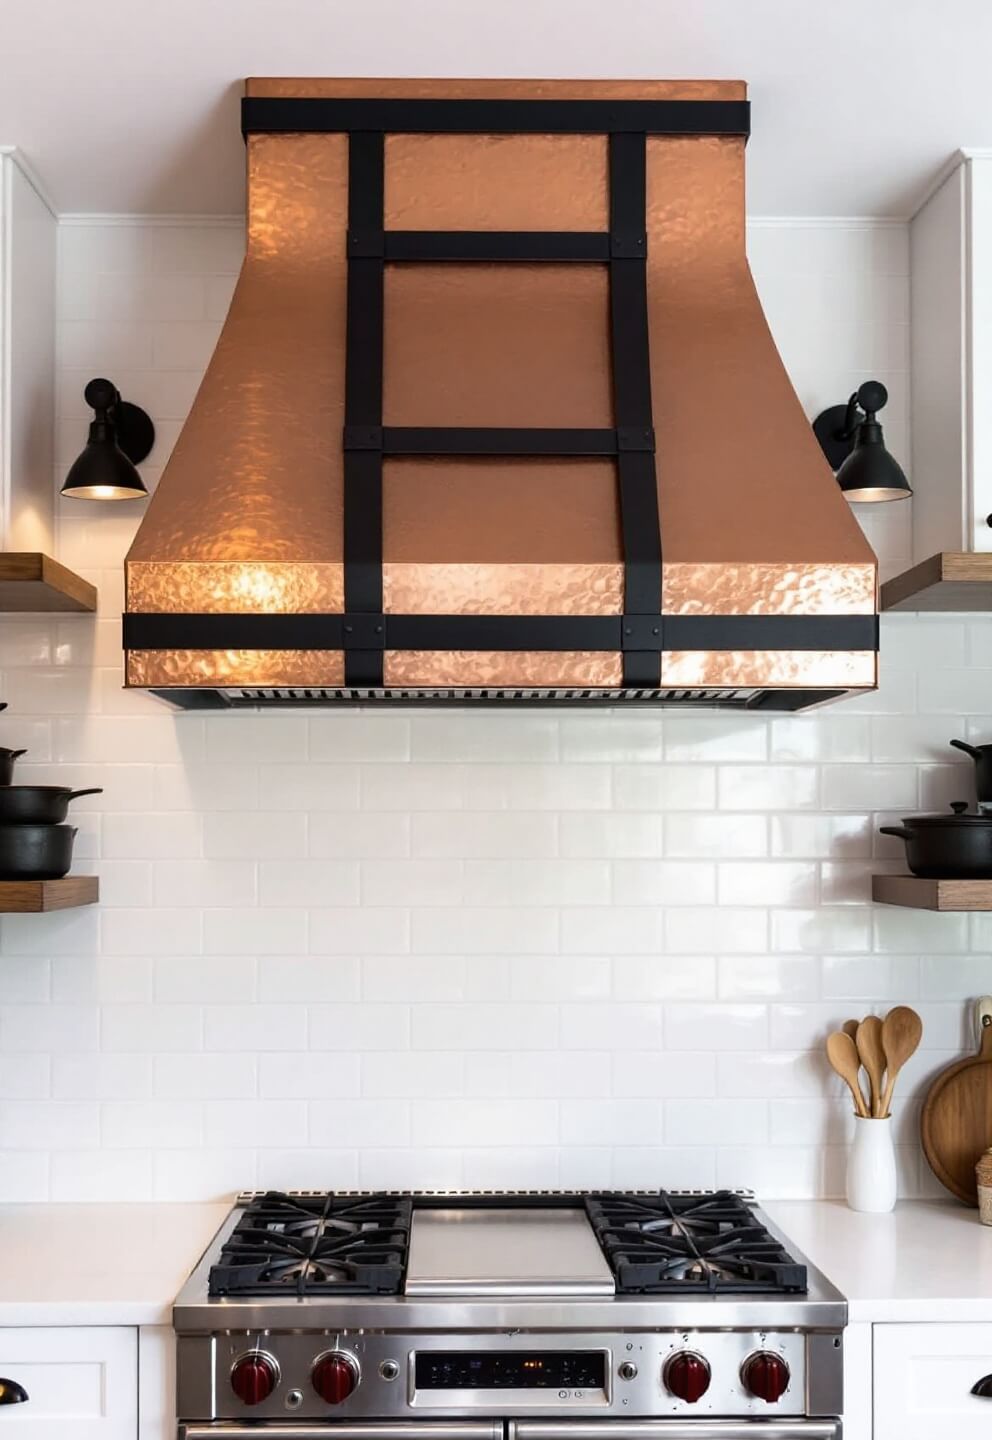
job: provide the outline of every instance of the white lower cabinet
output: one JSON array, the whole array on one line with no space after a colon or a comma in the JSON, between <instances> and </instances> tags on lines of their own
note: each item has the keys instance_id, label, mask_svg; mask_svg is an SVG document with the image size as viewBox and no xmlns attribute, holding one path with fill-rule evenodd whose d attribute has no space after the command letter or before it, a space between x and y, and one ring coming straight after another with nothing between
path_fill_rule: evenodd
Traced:
<instances>
[{"instance_id":1,"label":"white lower cabinet","mask_svg":"<svg viewBox=\"0 0 992 1440\"><path fill-rule=\"evenodd\" d=\"M0 1440L133 1440L137 1433L138 1401L138 1331L132 1327L40 1327L36 1328L0 1328L0 1378L23 1388L29 1398L24 1403L0 1405Z\"/></svg>"},{"instance_id":2,"label":"white lower cabinet","mask_svg":"<svg viewBox=\"0 0 992 1440\"><path fill-rule=\"evenodd\" d=\"M987 1376L992 1390L992 1324L971 1323L945 1324L879 1324L874 1327L873 1401L874 1419L873 1440L974 1440L992 1437L992 1399L972 1395L972 1387ZM953 1422L953 1430L945 1430L946 1422Z\"/></svg>"}]
</instances>

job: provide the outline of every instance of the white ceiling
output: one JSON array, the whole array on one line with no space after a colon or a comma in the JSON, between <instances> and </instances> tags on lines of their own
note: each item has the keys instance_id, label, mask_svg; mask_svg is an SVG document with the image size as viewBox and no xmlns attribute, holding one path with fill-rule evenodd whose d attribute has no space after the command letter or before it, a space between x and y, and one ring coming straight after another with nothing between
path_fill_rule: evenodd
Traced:
<instances>
[{"instance_id":1,"label":"white ceiling","mask_svg":"<svg viewBox=\"0 0 992 1440\"><path fill-rule=\"evenodd\" d=\"M245 75L460 75L744 78L751 87L753 132L749 152L749 208L752 214L907 215L946 159L959 146L992 147L992 89L989 85L992 21L991 0L553 0L112 0L89 6L73 0L7 0L0 8L0 141L21 147L61 211L231 213L243 208L243 149L238 126L238 95Z\"/></svg>"}]
</instances>

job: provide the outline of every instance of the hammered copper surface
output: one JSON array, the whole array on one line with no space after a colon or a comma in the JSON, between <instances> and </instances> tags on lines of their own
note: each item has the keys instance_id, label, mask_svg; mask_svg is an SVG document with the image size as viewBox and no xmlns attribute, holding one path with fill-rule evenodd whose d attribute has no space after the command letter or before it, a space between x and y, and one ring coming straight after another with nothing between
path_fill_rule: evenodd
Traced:
<instances>
[{"instance_id":1,"label":"hammered copper surface","mask_svg":"<svg viewBox=\"0 0 992 1440\"><path fill-rule=\"evenodd\" d=\"M623 566L543 565L488 565L484 564L444 565L385 564L383 578L383 610L390 614L618 615L622 612Z\"/></svg>"},{"instance_id":2,"label":"hammered copper surface","mask_svg":"<svg viewBox=\"0 0 992 1440\"><path fill-rule=\"evenodd\" d=\"M339 135L281 135L250 137L248 253L222 333L192 408L130 550L127 561L331 563L342 555L342 450L346 279L347 139Z\"/></svg>"},{"instance_id":3,"label":"hammered copper surface","mask_svg":"<svg viewBox=\"0 0 992 1440\"><path fill-rule=\"evenodd\" d=\"M384 683L388 686L494 686L499 685L553 687L619 687L622 680L622 661L619 653L603 652L422 651L410 650L386 650L384 656Z\"/></svg>"},{"instance_id":4,"label":"hammered copper surface","mask_svg":"<svg viewBox=\"0 0 992 1440\"><path fill-rule=\"evenodd\" d=\"M876 608L877 577L875 564L832 565L823 563L802 565L757 563L689 564L674 562L664 564L662 610L670 614L872 614Z\"/></svg>"},{"instance_id":5,"label":"hammered copper surface","mask_svg":"<svg viewBox=\"0 0 992 1440\"><path fill-rule=\"evenodd\" d=\"M344 657L341 651L303 650L187 650L129 650L126 655L126 685L158 688L175 687L192 688L237 685L264 686L322 686L344 684Z\"/></svg>"},{"instance_id":6,"label":"hammered copper surface","mask_svg":"<svg viewBox=\"0 0 992 1440\"><path fill-rule=\"evenodd\" d=\"M607 138L602 135L446 135L396 134L385 137L385 227L412 230L607 230L609 223Z\"/></svg>"},{"instance_id":7,"label":"hammered copper surface","mask_svg":"<svg viewBox=\"0 0 992 1440\"><path fill-rule=\"evenodd\" d=\"M736 613L778 605L767 587L775 572L761 569L764 565L875 567L875 558L825 460L783 366L765 321L744 253L744 141L726 137L648 138L647 147L648 282L652 391L665 565L739 565L741 586L732 601ZM710 587L703 571L701 591L694 596L684 576L680 601L709 609Z\"/></svg>"},{"instance_id":8,"label":"hammered copper surface","mask_svg":"<svg viewBox=\"0 0 992 1440\"><path fill-rule=\"evenodd\" d=\"M226 563L130 561L127 568L127 608L135 612L198 613L308 613L339 612L343 611L343 568L340 564L251 562Z\"/></svg>"},{"instance_id":9,"label":"hammered copper surface","mask_svg":"<svg viewBox=\"0 0 992 1440\"><path fill-rule=\"evenodd\" d=\"M757 688L874 688L877 683L877 655L870 651L760 651L681 652L663 652L661 663L661 684L668 687Z\"/></svg>"},{"instance_id":10,"label":"hammered copper surface","mask_svg":"<svg viewBox=\"0 0 992 1440\"><path fill-rule=\"evenodd\" d=\"M609 427L613 424L608 278L606 266L574 264L464 264L449 263L386 266L383 423L390 425ZM526 474L532 462L525 458L515 463Z\"/></svg>"}]
</instances>

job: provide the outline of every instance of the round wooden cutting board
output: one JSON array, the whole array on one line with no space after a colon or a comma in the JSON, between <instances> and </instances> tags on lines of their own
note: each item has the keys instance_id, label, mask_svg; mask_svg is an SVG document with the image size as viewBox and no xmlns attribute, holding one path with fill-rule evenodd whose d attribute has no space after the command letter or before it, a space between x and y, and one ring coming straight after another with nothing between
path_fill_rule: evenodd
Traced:
<instances>
[{"instance_id":1,"label":"round wooden cutting board","mask_svg":"<svg viewBox=\"0 0 992 1440\"><path fill-rule=\"evenodd\" d=\"M921 1117L921 1134L923 1151L933 1172L945 1187L966 1204L978 1205L975 1165L983 1151L992 1146L992 998L984 997L976 1004L980 1031L979 1050L976 1054L949 1067L940 1074L927 1094Z\"/></svg>"}]
</instances>

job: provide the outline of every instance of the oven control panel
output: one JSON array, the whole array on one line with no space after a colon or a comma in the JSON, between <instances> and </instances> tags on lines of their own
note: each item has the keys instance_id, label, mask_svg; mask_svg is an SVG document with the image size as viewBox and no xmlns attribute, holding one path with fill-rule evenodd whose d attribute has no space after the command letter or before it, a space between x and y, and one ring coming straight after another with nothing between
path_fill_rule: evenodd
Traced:
<instances>
[{"instance_id":1,"label":"oven control panel","mask_svg":"<svg viewBox=\"0 0 992 1440\"><path fill-rule=\"evenodd\" d=\"M306 1419L384 1421L477 1418L575 1417L585 1419L802 1416L809 1413L808 1373L822 1372L825 1355L840 1387L841 1335L742 1330L647 1331L564 1335L511 1332L468 1336L406 1332L233 1330L213 1335L178 1337L178 1401L180 1418L187 1422L218 1420L263 1421ZM818 1347L812 1365L808 1346Z\"/></svg>"}]
</instances>

